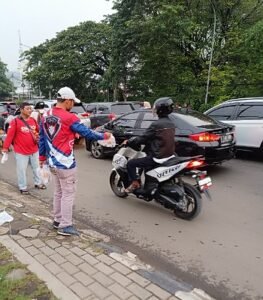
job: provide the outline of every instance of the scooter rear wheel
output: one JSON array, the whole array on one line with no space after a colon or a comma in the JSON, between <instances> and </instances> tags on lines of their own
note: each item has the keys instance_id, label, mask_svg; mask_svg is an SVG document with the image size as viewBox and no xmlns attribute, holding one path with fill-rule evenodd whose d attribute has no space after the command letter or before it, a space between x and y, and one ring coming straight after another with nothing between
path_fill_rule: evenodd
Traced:
<instances>
[{"instance_id":1,"label":"scooter rear wheel","mask_svg":"<svg viewBox=\"0 0 263 300\"><path fill-rule=\"evenodd\" d=\"M185 203L185 207L181 209L178 209L178 208L174 210L174 214L178 217L182 219L189 220L193 219L193 218L198 216L201 211L202 205L202 199L200 194L196 189L196 188L187 183L184 183L185 198L184 199Z\"/></svg>"},{"instance_id":2,"label":"scooter rear wheel","mask_svg":"<svg viewBox=\"0 0 263 300\"><path fill-rule=\"evenodd\" d=\"M121 179L118 174L115 170L113 170L110 175L110 185L113 192L116 196L123 198L127 197L128 195L125 191L125 189L121 180Z\"/></svg>"}]
</instances>

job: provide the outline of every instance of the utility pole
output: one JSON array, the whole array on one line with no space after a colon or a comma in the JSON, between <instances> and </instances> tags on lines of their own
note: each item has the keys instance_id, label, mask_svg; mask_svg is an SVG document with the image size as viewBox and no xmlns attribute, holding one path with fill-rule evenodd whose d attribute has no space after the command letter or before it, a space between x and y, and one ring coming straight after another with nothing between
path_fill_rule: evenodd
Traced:
<instances>
[{"instance_id":1,"label":"utility pole","mask_svg":"<svg viewBox=\"0 0 263 300\"><path fill-rule=\"evenodd\" d=\"M211 51L209 63L208 75L207 80L206 91L205 100L205 104L207 104L208 100L209 88L211 72L212 61L213 57L214 46L215 42L216 26L217 20L216 11L213 3L211 2L213 10L214 18L213 33L212 40Z\"/></svg>"}]
</instances>

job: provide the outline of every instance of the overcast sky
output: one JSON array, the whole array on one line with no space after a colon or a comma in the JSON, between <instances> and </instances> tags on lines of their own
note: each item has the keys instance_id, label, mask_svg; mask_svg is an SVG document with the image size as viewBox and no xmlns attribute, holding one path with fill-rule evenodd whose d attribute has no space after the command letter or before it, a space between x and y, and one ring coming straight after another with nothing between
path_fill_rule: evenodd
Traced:
<instances>
[{"instance_id":1,"label":"overcast sky","mask_svg":"<svg viewBox=\"0 0 263 300\"><path fill-rule=\"evenodd\" d=\"M10 71L16 70L18 66L19 50L19 32L20 32L22 44L24 43L23 50L26 50L30 47L38 45L48 39L55 37L57 33L71 26L77 25L81 22L86 20L99 21L103 19L104 15L111 14L112 1L100 0L0 0L0 60L5 63Z\"/></svg>"}]
</instances>

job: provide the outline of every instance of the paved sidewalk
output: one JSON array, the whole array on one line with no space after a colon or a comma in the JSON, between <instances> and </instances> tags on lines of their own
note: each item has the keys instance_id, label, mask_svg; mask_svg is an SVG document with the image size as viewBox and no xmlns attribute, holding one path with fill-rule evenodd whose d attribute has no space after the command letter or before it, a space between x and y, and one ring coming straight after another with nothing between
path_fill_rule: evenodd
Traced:
<instances>
[{"instance_id":1,"label":"paved sidewalk","mask_svg":"<svg viewBox=\"0 0 263 300\"><path fill-rule=\"evenodd\" d=\"M15 218L10 227L6 224L0 226L0 243L9 249L20 262L27 265L29 270L37 275L40 279L44 281L57 298L65 300L92 299L105 299L109 300L120 299L127 299L131 300L140 299L167 299L171 300L186 299L212 299L198 290L193 291L174 281L170 277L160 279L160 274L150 266L146 265L131 253L123 253L119 251L110 251L104 246L110 243L109 238L86 228L81 224L76 224L82 233L80 237L65 237L57 235L56 231L51 228L52 219L50 218L48 206L35 197L31 196L25 196L18 194L15 188L8 184L0 182L0 211L4 209Z\"/></svg>"}]
</instances>

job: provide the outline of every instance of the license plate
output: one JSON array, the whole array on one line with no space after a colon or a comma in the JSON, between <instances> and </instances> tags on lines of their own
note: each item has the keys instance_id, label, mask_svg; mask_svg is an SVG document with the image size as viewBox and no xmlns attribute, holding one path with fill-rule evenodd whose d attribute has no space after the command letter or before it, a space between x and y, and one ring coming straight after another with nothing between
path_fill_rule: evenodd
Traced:
<instances>
[{"instance_id":1,"label":"license plate","mask_svg":"<svg viewBox=\"0 0 263 300\"><path fill-rule=\"evenodd\" d=\"M228 134L221 136L221 143L228 143L232 142L233 138L233 135L231 134Z\"/></svg>"},{"instance_id":2,"label":"license plate","mask_svg":"<svg viewBox=\"0 0 263 300\"><path fill-rule=\"evenodd\" d=\"M201 190L205 189L209 189L207 188L212 185L212 181L210 177L205 177L205 178L198 180L198 184L201 189Z\"/></svg>"}]
</instances>

